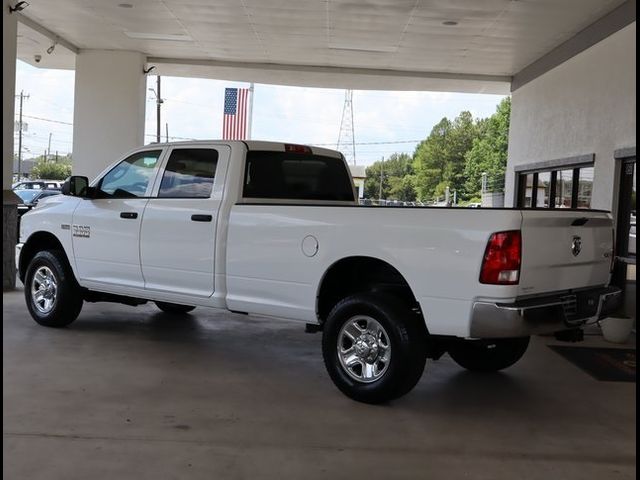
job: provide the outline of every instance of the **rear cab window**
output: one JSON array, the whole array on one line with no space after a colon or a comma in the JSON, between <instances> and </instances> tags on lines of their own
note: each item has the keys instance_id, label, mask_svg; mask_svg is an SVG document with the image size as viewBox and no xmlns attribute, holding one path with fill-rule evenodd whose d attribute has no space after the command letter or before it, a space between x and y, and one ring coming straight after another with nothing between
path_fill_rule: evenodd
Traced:
<instances>
[{"instance_id":1,"label":"rear cab window","mask_svg":"<svg viewBox=\"0 0 640 480\"><path fill-rule=\"evenodd\" d=\"M248 151L246 158L243 187L243 198L248 202L263 199L275 201L282 200L292 201L297 200L301 201L354 202L354 191L350 176L345 162L340 158L319 155L271 151Z\"/></svg>"}]
</instances>

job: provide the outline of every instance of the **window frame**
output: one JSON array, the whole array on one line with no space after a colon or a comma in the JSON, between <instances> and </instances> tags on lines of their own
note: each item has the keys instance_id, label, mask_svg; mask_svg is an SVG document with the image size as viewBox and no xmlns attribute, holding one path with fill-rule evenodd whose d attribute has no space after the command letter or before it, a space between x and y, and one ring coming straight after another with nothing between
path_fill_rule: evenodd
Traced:
<instances>
[{"instance_id":1,"label":"window frame","mask_svg":"<svg viewBox=\"0 0 640 480\"><path fill-rule=\"evenodd\" d=\"M157 199L193 199L206 200L212 198L214 195L217 178L222 157L222 153L220 149L214 146L204 145L181 145L177 146L174 146L166 151L159 171L156 177L156 184L152 190L152 198ZM212 150L216 152L217 157L215 163L214 175L212 179L211 190L208 196L161 196L160 191L165 174L173 153L175 150Z\"/></svg>"},{"instance_id":2,"label":"window frame","mask_svg":"<svg viewBox=\"0 0 640 480\"><path fill-rule=\"evenodd\" d=\"M595 168L594 162L567 165L546 166L535 169L535 168L519 170L515 172L517 189L516 196L516 208L523 209L536 209L543 210L556 209L556 197L558 176L558 172L572 170L571 201L571 210L589 210L593 208L577 208L578 202L580 170L587 168ZM550 184L549 191L550 193L549 206L537 206L538 182L540 173L550 173ZM526 179L529 174L533 174L532 191L531 207L524 206L524 202L526 193Z\"/></svg>"}]
</instances>

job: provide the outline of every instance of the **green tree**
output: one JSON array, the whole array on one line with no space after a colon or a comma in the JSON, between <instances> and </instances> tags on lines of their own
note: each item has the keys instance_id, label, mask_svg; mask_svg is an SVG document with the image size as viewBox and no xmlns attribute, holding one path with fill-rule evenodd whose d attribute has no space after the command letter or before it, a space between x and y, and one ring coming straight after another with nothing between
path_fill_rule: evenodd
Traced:
<instances>
[{"instance_id":1,"label":"green tree","mask_svg":"<svg viewBox=\"0 0 640 480\"><path fill-rule=\"evenodd\" d=\"M415 200L415 191L412 178L413 172L413 159L407 154L403 153L399 154L395 153L388 158L381 161L375 162L366 169L366 175L364 191L365 198L376 199L380 198L390 200L411 201Z\"/></svg>"},{"instance_id":2,"label":"green tree","mask_svg":"<svg viewBox=\"0 0 640 480\"><path fill-rule=\"evenodd\" d=\"M69 161L56 162L54 161L46 161L42 158L38 159L31 171L30 177L34 179L64 180L71 175L72 167Z\"/></svg>"},{"instance_id":3,"label":"green tree","mask_svg":"<svg viewBox=\"0 0 640 480\"><path fill-rule=\"evenodd\" d=\"M458 198L466 198L465 165L465 155L471 148L475 139L479 136L483 127L483 122L475 122L470 112L464 111L452 121L444 118L434 126L429 136L417 146L414 154L415 182L415 188L420 200L431 200L444 194L447 186L453 191L458 191Z\"/></svg>"},{"instance_id":4,"label":"green tree","mask_svg":"<svg viewBox=\"0 0 640 480\"><path fill-rule=\"evenodd\" d=\"M506 168L511 106L511 99L507 97L501 101L494 114L485 121L482 130L482 135L474 140L472 148L465 155L466 162L464 172L466 178L465 189L468 195L479 196L481 192L482 173L487 173L487 184L491 190L497 191L503 189Z\"/></svg>"}]
</instances>

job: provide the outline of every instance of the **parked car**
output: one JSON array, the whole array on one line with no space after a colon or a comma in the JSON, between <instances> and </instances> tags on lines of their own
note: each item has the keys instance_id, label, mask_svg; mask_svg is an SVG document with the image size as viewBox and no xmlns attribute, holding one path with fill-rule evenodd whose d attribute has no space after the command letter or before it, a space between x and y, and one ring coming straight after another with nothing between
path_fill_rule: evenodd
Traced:
<instances>
[{"instance_id":1,"label":"parked car","mask_svg":"<svg viewBox=\"0 0 640 480\"><path fill-rule=\"evenodd\" d=\"M12 185L12 190L35 189L60 189L64 182L55 180L29 180L17 182Z\"/></svg>"},{"instance_id":2,"label":"parked car","mask_svg":"<svg viewBox=\"0 0 640 480\"><path fill-rule=\"evenodd\" d=\"M460 208L358 206L356 191L344 158L339 152L315 147L258 141L212 141L149 145L132 152L100 174L90 185L86 177L72 176L62 188L64 195L47 198L22 218L19 270L28 310L37 323L51 327L67 326L78 317L84 302L108 301L136 305L152 301L167 314L185 314L198 306L215 307L243 313L297 319L307 324L307 331L323 331L322 350L328 374L342 392L360 402L379 403L407 394L422 376L426 358L439 359L446 351L461 367L477 371L495 371L509 367L523 356L533 333L574 332L587 322L594 322L615 308L621 290L608 285L613 258L612 219L608 212L592 210L479 209L476 213Z\"/></svg>"},{"instance_id":3,"label":"parked car","mask_svg":"<svg viewBox=\"0 0 640 480\"><path fill-rule=\"evenodd\" d=\"M41 199L61 194L61 190L45 189L19 189L14 192L23 201L17 206L19 218L20 217L36 206Z\"/></svg>"}]
</instances>

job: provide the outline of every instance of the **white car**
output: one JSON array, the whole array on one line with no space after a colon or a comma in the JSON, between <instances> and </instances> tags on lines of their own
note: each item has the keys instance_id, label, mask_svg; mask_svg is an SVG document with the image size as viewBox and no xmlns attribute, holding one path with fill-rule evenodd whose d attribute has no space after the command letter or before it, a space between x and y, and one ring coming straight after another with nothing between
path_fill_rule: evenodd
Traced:
<instances>
[{"instance_id":1,"label":"white car","mask_svg":"<svg viewBox=\"0 0 640 480\"><path fill-rule=\"evenodd\" d=\"M60 189L64 182L57 180L24 180L12 184L12 190L35 189Z\"/></svg>"},{"instance_id":2,"label":"white car","mask_svg":"<svg viewBox=\"0 0 640 480\"><path fill-rule=\"evenodd\" d=\"M61 195L44 200L22 218L19 270L28 309L36 322L49 327L65 327L77 318L84 302L109 301L135 305L150 301L169 314L184 314L197 306L300 320L310 331L323 331L323 356L330 376L340 390L355 400L372 403L383 402L408 393L422 376L426 358L437 359L447 351L458 364L471 370L492 371L509 367L524 354L531 334L574 331L586 322L594 322L614 307L620 292L609 284L612 256L612 219L607 212L582 210L544 211L539 210L434 208L359 206L347 165L339 152L314 147L255 141L212 141L149 145L132 152L100 174L89 186L86 177L70 177Z\"/></svg>"}]
</instances>

